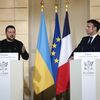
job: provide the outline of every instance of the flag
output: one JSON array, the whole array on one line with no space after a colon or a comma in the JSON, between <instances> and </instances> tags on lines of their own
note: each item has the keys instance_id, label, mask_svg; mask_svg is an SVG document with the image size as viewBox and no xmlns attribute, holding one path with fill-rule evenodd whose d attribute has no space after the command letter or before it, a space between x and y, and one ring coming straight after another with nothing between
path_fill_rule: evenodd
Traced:
<instances>
[{"instance_id":1,"label":"flag","mask_svg":"<svg viewBox=\"0 0 100 100\"><path fill-rule=\"evenodd\" d=\"M61 45L61 37L60 33L59 22L58 14L56 11L55 16L55 28L53 41L52 45L51 54L51 63L52 65L53 77L56 84L56 81L58 69L59 58Z\"/></svg>"},{"instance_id":2,"label":"flag","mask_svg":"<svg viewBox=\"0 0 100 100\"><path fill-rule=\"evenodd\" d=\"M38 39L36 54L35 63L33 75L33 87L36 94L39 94L40 93L49 87L54 84L54 82L52 74L51 62L50 55L49 45L48 40L45 21L44 14L44 13L42 10L41 15L41 21L39 34Z\"/></svg>"},{"instance_id":3,"label":"flag","mask_svg":"<svg viewBox=\"0 0 100 100\"><path fill-rule=\"evenodd\" d=\"M69 87L69 83L70 78L69 74L70 76L69 69L69 65L70 67L68 60L69 57L72 51L71 41L71 37L69 23L68 17L68 13L66 10L66 14L64 24L63 33L61 46L60 57L59 65L58 70L57 80L56 87L56 94L59 95L59 94L65 92Z\"/></svg>"}]
</instances>

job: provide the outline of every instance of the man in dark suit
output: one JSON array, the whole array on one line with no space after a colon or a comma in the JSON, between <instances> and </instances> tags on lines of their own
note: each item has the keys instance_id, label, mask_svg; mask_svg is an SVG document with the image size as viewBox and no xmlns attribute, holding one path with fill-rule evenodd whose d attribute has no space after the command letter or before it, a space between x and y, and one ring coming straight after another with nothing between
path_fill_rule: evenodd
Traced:
<instances>
[{"instance_id":1,"label":"man in dark suit","mask_svg":"<svg viewBox=\"0 0 100 100\"><path fill-rule=\"evenodd\" d=\"M71 58L73 58L73 53L76 52L100 52L100 37L98 33L98 32L100 28L100 22L96 21L98 20L90 19L92 20L88 20L87 23L86 31L88 36L83 37L81 41L77 47L75 48L70 57Z\"/></svg>"}]
</instances>

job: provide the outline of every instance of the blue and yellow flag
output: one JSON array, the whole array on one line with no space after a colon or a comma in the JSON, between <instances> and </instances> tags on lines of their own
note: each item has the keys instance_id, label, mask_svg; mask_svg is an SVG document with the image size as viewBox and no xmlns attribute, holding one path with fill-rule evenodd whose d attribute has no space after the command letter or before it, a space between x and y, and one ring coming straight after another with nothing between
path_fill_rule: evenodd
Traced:
<instances>
[{"instance_id":1,"label":"blue and yellow flag","mask_svg":"<svg viewBox=\"0 0 100 100\"><path fill-rule=\"evenodd\" d=\"M52 74L51 62L50 57L50 53L48 40L45 21L44 14L44 13L42 10L41 15L41 21L39 34L38 39L37 48L36 52L35 65L33 75L33 87L36 94L39 94L40 93L49 87L54 84L54 82Z\"/></svg>"},{"instance_id":2,"label":"blue and yellow flag","mask_svg":"<svg viewBox=\"0 0 100 100\"><path fill-rule=\"evenodd\" d=\"M60 32L59 21L58 14L56 11L55 16L55 28L53 41L52 45L51 56L51 61L53 73L53 77L56 84L57 75L58 69L59 59L61 44L61 36Z\"/></svg>"}]
</instances>

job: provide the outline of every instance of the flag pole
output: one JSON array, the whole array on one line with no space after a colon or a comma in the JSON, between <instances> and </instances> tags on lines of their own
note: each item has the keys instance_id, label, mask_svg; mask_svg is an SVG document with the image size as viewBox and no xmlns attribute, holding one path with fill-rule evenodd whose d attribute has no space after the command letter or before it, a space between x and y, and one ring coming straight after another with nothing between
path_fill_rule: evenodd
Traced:
<instances>
[{"instance_id":1,"label":"flag pole","mask_svg":"<svg viewBox=\"0 0 100 100\"><path fill-rule=\"evenodd\" d=\"M55 13L59 12L58 11L58 5L57 0L55 0Z\"/></svg>"},{"instance_id":2,"label":"flag pole","mask_svg":"<svg viewBox=\"0 0 100 100\"><path fill-rule=\"evenodd\" d=\"M66 0L65 6L66 10L67 13L68 9L69 0Z\"/></svg>"},{"instance_id":3,"label":"flag pole","mask_svg":"<svg viewBox=\"0 0 100 100\"><path fill-rule=\"evenodd\" d=\"M45 11L44 10L44 1L42 0L41 1L40 5L41 3L41 12ZM44 100L44 91L42 91L41 94L41 100Z\"/></svg>"},{"instance_id":4,"label":"flag pole","mask_svg":"<svg viewBox=\"0 0 100 100\"><path fill-rule=\"evenodd\" d=\"M66 99L69 99L70 100L70 87L66 92ZM65 7L66 12L68 12L68 10L69 0L66 0Z\"/></svg>"},{"instance_id":5,"label":"flag pole","mask_svg":"<svg viewBox=\"0 0 100 100\"><path fill-rule=\"evenodd\" d=\"M64 21L63 30L62 38L61 43L60 57L59 61L58 74L57 78L56 91L57 96L58 95L66 93L66 92L69 88L69 86L70 76L69 78L70 74L69 71L70 65L68 61L68 59L72 51L71 43L70 30L68 16L68 12L66 12ZM68 48L67 50L65 49Z\"/></svg>"},{"instance_id":6,"label":"flag pole","mask_svg":"<svg viewBox=\"0 0 100 100\"><path fill-rule=\"evenodd\" d=\"M41 3L41 10L43 13L44 9L44 1L42 0L41 1L40 5Z\"/></svg>"},{"instance_id":7,"label":"flag pole","mask_svg":"<svg viewBox=\"0 0 100 100\"><path fill-rule=\"evenodd\" d=\"M58 4L57 0L55 0L55 13L59 12L58 11ZM63 99L62 94L58 95L56 95L56 100L60 100Z\"/></svg>"},{"instance_id":8,"label":"flag pole","mask_svg":"<svg viewBox=\"0 0 100 100\"><path fill-rule=\"evenodd\" d=\"M50 87L54 84L53 76L52 73L53 75L51 63L50 54L49 44L47 31L46 26L44 12L43 10L44 6L43 0L41 2L40 10L41 8L41 13L40 26L38 36L38 38L36 52L34 69L33 78L33 86L34 90L37 95L40 93L41 93L40 96L41 96L41 100L42 100L46 99L44 97L45 95L45 90ZM43 90L44 92L42 92Z\"/></svg>"},{"instance_id":9,"label":"flag pole","mask_svg":"<svg viewBox=\"0 0 100 100\"><path fill-rule=\"evenodd\" d=\"M56 95L56 99L59 100L63 99L64 97L64 93L59 94L61 95ZM68 9L69 0L66 0L65 3L65 10L67 13ZM55 0L55 12L59 11L58 10L58 7L57 0ZM66 94L66 98L67 96L67 91L65 92Z\"/></svg>"},{"instance_id":10,"label":"flag pole","mask_svg":"<svg viewBox=\"0 0 100 100\"><path fill-rule=\"evenodd\" d=\"M55 0L55 13L59 12L58 11L58 4L57 0ZM59 95L56 95L56 100L61 100L61 97L63 96Z\"/></svg>"}]
</instances>

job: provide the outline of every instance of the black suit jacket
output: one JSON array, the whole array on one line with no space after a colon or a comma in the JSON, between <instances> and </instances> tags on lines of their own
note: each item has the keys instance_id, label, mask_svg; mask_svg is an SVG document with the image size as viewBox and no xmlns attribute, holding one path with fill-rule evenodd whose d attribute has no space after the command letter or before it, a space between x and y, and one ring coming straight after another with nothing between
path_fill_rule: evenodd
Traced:
<instances>
[{"instance_id":1,"label":"black suit jacket","mask_svg":"<svg viewBox=\"0 0 100 100\"><path fill-rule=\"evenodd\" d=\"M73 53L76 52L100 52L100 36L98 35L97 35L92 42L91 45L88 45L89 36L83 37L81 41L77 47L78 48L75 48L71 55L72 57L73 55Z\"/></svg>"}]
</instances>

